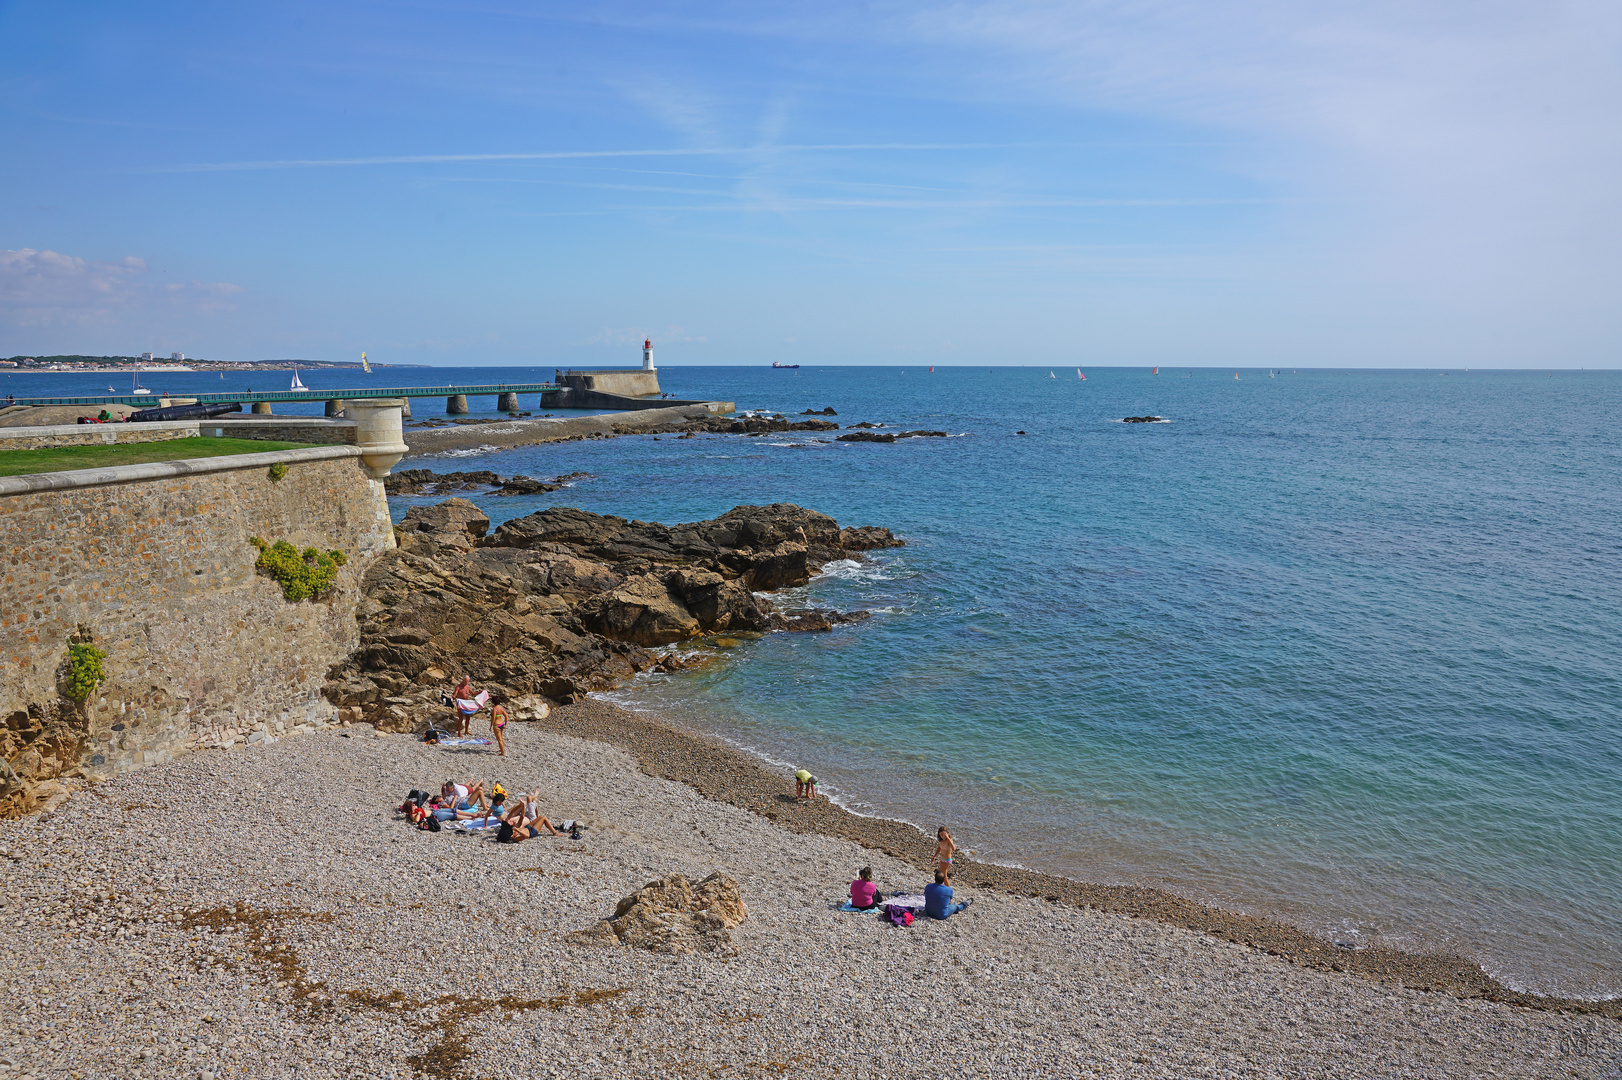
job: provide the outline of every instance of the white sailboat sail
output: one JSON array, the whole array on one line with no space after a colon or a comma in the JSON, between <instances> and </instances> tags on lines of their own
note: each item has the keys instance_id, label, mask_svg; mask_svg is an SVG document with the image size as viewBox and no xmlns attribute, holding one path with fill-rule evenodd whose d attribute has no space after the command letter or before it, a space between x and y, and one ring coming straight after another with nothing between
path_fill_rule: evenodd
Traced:
<instances>
[{"instance_id":1,"label":"white sailboat sail","mask_svg":"<svg viewBox=\"0 0 1622 1080\"><path fill-rule=\"evenodd\" d=\"M370 374L371 370L364 350L361 354L361 361L364 372Z\"/></svg>"},{"instance_id":2,"label":"white sailboat sail","mask_svg":"<svg viewBox=\"0 0 1622 1080\"><path fill-rule=\"evenodd\" d=\"M298 370L295 365L290 386L290 390L304 390L308 388L300 381Z\"/></svg>"}]
</instances>

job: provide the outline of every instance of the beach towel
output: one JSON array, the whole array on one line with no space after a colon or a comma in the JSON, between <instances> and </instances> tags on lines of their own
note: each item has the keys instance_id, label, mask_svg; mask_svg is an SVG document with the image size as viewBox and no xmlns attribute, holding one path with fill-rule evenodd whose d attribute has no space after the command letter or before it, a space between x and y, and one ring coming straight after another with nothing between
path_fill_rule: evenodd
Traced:
<instances>
[{"instance_id":1,"label":"beach towel","mask_svg":"<svg viewBox=\"0 0 1622 1080\"><path fill-rule=\"evenodd\" d=\"M469 714L476 713L482 709L489 700L489 691L480 691L472 700L455 698L457 708L461 711Z\"/></svg>"},{"instance_id":2,"label":"beach towel","mask_svg":"<svg viewBox=\"0 0 1622 1080\"><path fill-rule=\"evenodd\" d=\"M497 829L502 823L502 819L498 816L493 815L487 818L478 818L462 820L457 823L456 828L466 831L480 831L490 829Z\"/></svg>"},{"instance_id":3,"label":"beach towel","mask_svg":"<svg viewBox=\"0 0 1622 1080\"><path fill-rule=\"evenodd\" d=\"M874 914L881 912L883 909L883 904L870 908L858 908L853 906L850 901L846 901L838 910L845 913Z\"/></svg>"},{"instance_id":4,"label":"beach towel","mask_svg":"<svg viewBox=\"0 0 1622 1080\"><path fill-rule=\"evenodd\" d=\"M925 896L918 894L898 894L884 901L884 905L920 911L925 907L926 901Z\"/></svg>"},{"instance_id":5,"label":"beach towel","mask_svg":"<svg viewBox=\"0 0 1622 1080\"><path fill-rule=\"evenodd\" d=\"M437 740L438 745L442 747L477 746L486 746L490 744L490 740L482 737L442 737Z\"/></svg>"}]
</instances>

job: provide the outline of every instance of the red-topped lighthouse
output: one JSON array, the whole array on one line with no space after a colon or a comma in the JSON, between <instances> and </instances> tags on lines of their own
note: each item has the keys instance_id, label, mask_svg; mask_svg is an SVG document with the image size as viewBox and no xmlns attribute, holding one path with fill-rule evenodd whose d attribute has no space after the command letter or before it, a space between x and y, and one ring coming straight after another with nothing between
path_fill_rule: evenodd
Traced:
<instances>
[{"instance_id":1,"label":"red-topped lighthouse","mask_svg":"<svg viewBox=\"0 0 1622 1080\"><path fill-rule=\"evenodd\" d=\"M654 371L655 369L652 361L651 338L644 341L642 369L645 371Z\"/></svg>"}]
</instances>

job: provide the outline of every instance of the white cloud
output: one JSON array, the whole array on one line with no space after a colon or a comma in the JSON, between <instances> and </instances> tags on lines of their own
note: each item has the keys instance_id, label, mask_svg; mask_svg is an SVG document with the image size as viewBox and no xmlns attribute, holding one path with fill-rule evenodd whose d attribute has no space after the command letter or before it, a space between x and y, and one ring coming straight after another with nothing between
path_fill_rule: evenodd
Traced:
<instances>
[{"instance_id":1,"label":"white cloud","mask_svg":"<svg viewBox=\"0 0 1622 1080\"><path fill-rule=\"evenodd\" d=\"M237 284L194 281L155 287L144 279L148 269L145 259L130 256L111 262L89 260L52 251L25 248L16 250L0 250L0 322L19 327L92 324L111 321L129 314L137 314L158 303L199 312L234 311L230 298L243 291Z\"/></svg>"}]
</instances>

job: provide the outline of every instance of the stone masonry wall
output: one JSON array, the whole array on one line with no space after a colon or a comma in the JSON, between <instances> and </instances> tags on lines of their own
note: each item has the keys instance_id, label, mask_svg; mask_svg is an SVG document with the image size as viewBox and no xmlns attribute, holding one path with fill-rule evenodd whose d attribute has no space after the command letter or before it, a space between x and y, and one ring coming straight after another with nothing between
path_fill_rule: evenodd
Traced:
<instances>
[{"instance_id":1,"label":"stone masonry wall","mask_svg":"<svg viewBox=\"0 0 1622 1080\"><path fill-rule=\"evenodd\" d=\"M60 790L195 749L331 721L334 709L318 695L328 668L357 646L357 582L373 555L394 545L383 488L353 456L331 460L293 461L282 479L273 482L264 466L138 482L0 495L0 796L0 811L18 812L36 807L40 788ZM288 603L275 582L256 573L250 537L344 551L350 558L335 587L316 602ZM106 681L82 706L66 695L67 644L76 635L105 650Z\"/></svg>"},{"instance_id":2,"label":"stone masonry wall","mask_svg":"<svg viewBox=\"0 0 1622 1080\"><path fill-rule=\"evenodd\" d=\"M199 436L197 422L171 422L173 423L131 424L64 425L32 428L0 429L0 450L15 450L88 445L104 445L174 440Z\"/></svg>"}]
</instances>

